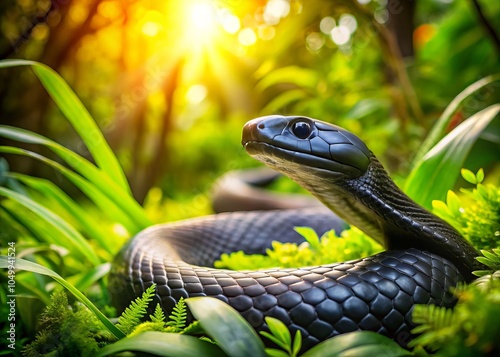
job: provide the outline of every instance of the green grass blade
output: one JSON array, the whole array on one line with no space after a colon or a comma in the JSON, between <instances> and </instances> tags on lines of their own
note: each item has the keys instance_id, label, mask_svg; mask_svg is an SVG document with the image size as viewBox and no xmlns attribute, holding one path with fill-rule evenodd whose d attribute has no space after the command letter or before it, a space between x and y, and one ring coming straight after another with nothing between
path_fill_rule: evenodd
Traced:
<instances>
[{"instance_id":1,"label":"green grass blade","mask_svg":"<svg viewBox=\"0 0 500 357\"><path fill-rule=\"evenodd\" d=\"M193 336L170 333L165 333L153 331L148 331L129 338L128 337L105 347L96 354L96 357L102 357L116 354L121 352L130 351L143 352L158 356L179 357L222 357L226 355L215 345L209 342L201 340Z\"/></svg>"},{"instance_id":2,"label":"green grass blade","mask_svg":"<svg viewBox=\"0 0 500 357\"><path fill-rule=\"evenodd\" d=\"M30 157L40 161L52 167L61 173L93 201L106 214L122 224L131 233L135 233L143 228L139 225L131 218L123 204L120 205L115 203L116 201L110 199L91 183L72 171L68 169L56 162L36 153L26 150L14 147L10 147L0 146L0 152L22 155Z\"/></svg>"},{"instance_id":3,"label":"green grass blade","mask_svg":"<svg viewBox=\"0 0 500 357\"><path fill-rule=\"evenodd\" d=\"M14 223L22 228L22 234L33 237L37 242L51 242L57 234L53 235L51 231L50 234L47 229L42 229L39 224L40 223L47 225L49 224L40 220L33 220L24 213L28 212L29 214L29 210L20 204L16 204L13 206L7 207L4 203L0 208L12 221Z\"/></svg>"},{"instance_id":4,"label":"green grass blade","mask_svg":"<svg viewBox=\"0 0 500 357\"><path fill-rule=\"evenodd\" d=\"M361 332L354 332L341 335L331 338L317 345L305 353L300 357L346 356L371 357L376 356L399 357L413 356L410 352L400 347L397 343L385 336L372 332L365 331Z\"/></svg>"},{"instance_id":5,"label":"green grass blade","mask_svg":"<svg viewBox=\"0 0 500 357\"><path fill-rule=\"evenodd\" d=\"M115 252L113 244L107 235L106 236L100 228L99 230L99 223L58 187L50 181L43 179L15 173L12 173L8 175L36 190L48 198L51 198L60 204L63 209L74 219L78 222L88 237L97 241L101 247L109 253L108 260L110 260Z\"/></svg>"},{"instance_id":6,"label":"green grass blade","mask_svg":"<svg viewBox=\"0 0 500 357\"><path fill-rule=\"evenodd\" d=\"M413 161L413 166L415 167L423 157L442 137L446 128L450 122L454 113L456 112L460 105L472 95L476 93L483 88L495 82L500 80L500 74L488 76L477 81L466 88L452 100L433 127L426 139L422 144Z\"/></svg>"},{"instance_id":7,"label":"green grass blade","mask_svg":"<svg viewBox=\"0 0 500 357\"><path fill-rule=\"evenodd\" d=\"M49 305L51 301L49 292L45 289L41 289L31 283L33 282L16 281L16 284L18 287L21 286L27 291L23 291L23 296L30 296L29 292L30 293L34 295L30 295L42 301L45 305Z\"/></svg>"},{"instance_id":8,"label":"green grass blade","mask_svg":"<svg viewBox=\"0 0 500 357\"><path fill-rule=\"evenodd\" d=\"M429 209L432 207L432 200L444 200L446 196L447 191L452 188L459 174L464 162L472 147L481 133L496 116L500 111L500 104L495 104L475 114L462 123L446 136L423 157L414 168L407 179L405 186L405 191L410 197L423 206Z\"/></svg>"},{"instance_id":9,"label":"green grass blade","mask_svg":"<svg viewBox=\"0 0 500 357\"><path fill-rule=\"evenodd\" d=\"M90 300L71 284L55 272L41 265L22 259L17 258L15 261L15 268L18 269L48 276L54 279L70 292L82 303L94 313L97 317L115 337L119 339L125 337L124 335ZM6 269L10 266L8 258L5 256L0 256L0 268Z\"/></svg>"},{"instance_id":10,"label":"green grass blade","mask_svg":"<svg viewBox=\"0 0 500 357\"><path fill-rule=\"evenodd\" d=\"M111 263L105 263L91 269L91 270L87 271L83 274L79 274L75 276L68 277L68 281L72 283L74 280L74 285L77 289L81 291L86 289L96 282L101 279L108 274L111 269Z\"/></svg>"},{"instance_id":11,"label":"green grass blade","mask_svg":"<svg viewBox=\"0 0 500 357\"><path fill-rule=\"evenodd\" d=\"M80 136L92 155L99 167L104 170L111 179L126 192L130 193L130 189L124 173L118 161L95 122L85 107L77 96L70 87L59 74L44 64L32 61L22 60L0 60L0 68L5 68L17 66L30 66L40 81L56 104L73 126Z\"/></svg>"},{"instance_id":12,"label":"green grass blade","mask_svg":"<svg viewBox=\"0 0 500 357\"><path fill-rule=\"evenodd\" d=\"M144 210L130 194L119 186L112 180L104 172L82 157L61 145L43 136L26 130L4 125L0 125L0 136L25 143L42 145L50 149L60 157L72 168L95 185L101 192L107 196L126 213L135 223L141 229L147 227L152 224L147 217Z\"/></svg>"},{"instance_id":13,"label":"green grass blade","mask_svg":"<svg viewBox=\"0 0 500 357\"><path fill-rule=\"evenodd\" d=\"M199 321L206 334L216 341L220 347L228 356L241 357L265 357L264 345L255 331L241 315L225 303L215 298L203 297L185 299L187 304L194 317Z\"/></svg>"},{"instance_id":14,"label":"green grass blade","mask_svg":"<svg viewBox=\"0 0 500 357\"><path fill-rule=\"evenodd\" d=\"M27 197L16 192L2 187L0 187L0 194L13 200L29 209L49 223L67 238L63 246L68 247L71 253L89 261L94 265L99 265L99 259L90 245L81 234L65 221L54 213L46 208Z\"/></svg>"}]
</instances>

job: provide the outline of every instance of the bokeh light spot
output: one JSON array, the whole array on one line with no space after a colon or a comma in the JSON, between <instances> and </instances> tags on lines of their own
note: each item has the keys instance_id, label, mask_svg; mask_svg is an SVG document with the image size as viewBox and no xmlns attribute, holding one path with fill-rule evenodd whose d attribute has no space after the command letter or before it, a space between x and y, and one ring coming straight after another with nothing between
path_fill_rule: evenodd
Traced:
<instances>
[{"instance_id":1,"label":"bokeh light spot","mask_svg":"<svg viewBox=\"0 0 500 357\"><path fill-rule=\"evenodd\" d=\"M219 16L219 21L221 24L224 30L229 33L232 34L236 33L240 28L240 21L238 17L230 13L227 9L224 9L220 11Z\"/></svg>"},{"instance_id":2,"label":"bokeh light spot","mask_svg":"<svg viewBox=\"0 0 500 357\"><path fill-rule=\"evenodd\" d=\"M308 49L313 52L317 52L321 49L325 42L324 36L321 34L317 32L312 32L314 33L309 34L306 39L306 44Z\"/></svg>"},{"instance_id":3,"label":"bokeh light spot","mask_svg":"<svg viewBox=\"0 0 500 357\"><path fill-rule=\"evenodd\" d=\"M257 37L255 33L252 29L248 28L244 28L246 29L241 30L238 36L238 39L241 44L245 46L250 46L256 43L257 39Z\"/></svg>"},{"instance_id":4,"label":"bokeh light spot","mask_svg":"<svg viewBox=\"0 0 500 357\"><path fill-rule=\"evenodd\" d=\"M148 21L143 24L142 29L141 29L144 34L148 36L153 37L157 35L160 29L160 27L158 23Z\"/></svg>"},{"instance_id":5,"label":"bokeh light spot","mask_svg":"<svg viewBox=\"0 0 500 357\"><path fill-rule=\"evenodd\" d=\"M207 89L205 86L198 84L194 85L193 85L187 90L186 95L186 99L189 103L194 104L198 104L202 102L206 97L208 93Z\"/></svg>"},{"instance_id":6,"label":"bokeh light spot","mask_svg":"<svg viewBox=\"0 0 500 357\"><path fill-rule=\"evenodd\" d=\"M435 35L436 31L435 27L429 24L423 24L416 28L413 34L413 38L414 42L416 48L421 48Z\"/></svg>"},{"instance_id":7,"label":"bokeh light spot","mask_svg":"<svg viewBox=\"0 0 500 357\"><path fill-rule=\"evenodd\" d=\"M290 5L289 1L285 0L269 0L265 7L263 17L264 21L269 25L274 25L278 24L281 18L285 17L289 14L290 10Z\"/></svg>"},{"instance_id":8,"label":"bokeh light spot","mask_svg":"<svg viewBox=\"0 0 500 357\"><path fill-rule=\"evenodd\" d=\"M384 8L380 8L375 11L374 16L375 20L381 24L385 24L389 19L389 12Z\"/></svg>"},{"instance_id":9,"label":"bokeh light spot","mask_svg":"<svg viewBox=\"0 0 500 357\"><path fill-rule=\"evenodd\" d=\"M98 13L102 16L109 19L113 19L116 18L121 15L123 6L120 2L116 1L102 1L98 6Z\"/></svg>"},{"instance_id":10,"label":"bokeh light spot","mask_svg":"<svg viewBox=\"0 0 500 357\"><path fill-rule=\"evenodd\" d=\"M338 26L333 29L332 30L330 34L333 42L339 46L344 45L350 40L350 36L351 34L348 28L344 26Z\"/></svg>"},{"instance_id":11,"label":"bokeh light spot","mask_svg":"<svg viewBox=\"0 0 500 357\"><path fill-rule=\"evenodd\" d=\"M204 2L197 2L190 6L190 25L197 30L201 31L212 30L216 24L216 18L215 9L210 3Z\"/></svg>"},{"instance_id":12,"label":"bokeh light spot","mask_svg":"<svg viewBox=\"0 0 500 357\"><path fill-rule=\"evenodd\" d=\"M275 34L275 28L273 27L268 26L264 25L262 25L258 27L258 35L260 39L265 40L270 40L274 38Z\"/></svg>"},{"instance_id":13,"label":"bokeh light spot","mask_svg":"<svg viewBox=\"0 0 500 357\"><path fill-rule=\"evenodd\" d=\"M324 17L320 22L320 30L325 34L330 34L330 33L336 25L334 18L327 16L328 17Z\"/></svg>"},{"instance_id":14,"label":"bokeh light spot","mask_svg":"<svg viewBox=\"0 0 500 357\"><path fill-rule=\"evenodd\" d=\"M339 26L341 27L343 26L347 28L351 34L355 32L357 28L357 21L356 19L353 15L345 13L347 14L342 14L339 19Z\"/></svg>"}]
</instances>

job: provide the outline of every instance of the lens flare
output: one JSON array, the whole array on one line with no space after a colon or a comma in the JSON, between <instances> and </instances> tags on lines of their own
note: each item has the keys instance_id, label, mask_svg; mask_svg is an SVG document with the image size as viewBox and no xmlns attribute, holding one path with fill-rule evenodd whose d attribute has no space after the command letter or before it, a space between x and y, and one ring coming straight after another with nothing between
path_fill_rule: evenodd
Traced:
<instances>
[{"instance_id":1,"label":"lens flare","mask_svg":"<svg viewBox=\"0 0 500 357\"><path fill-rule=\"evenodd\" d=\"M205 42L213 37L218 26L217 15L217 10L212 3L205 1L185 1L186 9L186 33L189 40L192 43L200 42L201 43Z\"/></svg>"}]
</instances>

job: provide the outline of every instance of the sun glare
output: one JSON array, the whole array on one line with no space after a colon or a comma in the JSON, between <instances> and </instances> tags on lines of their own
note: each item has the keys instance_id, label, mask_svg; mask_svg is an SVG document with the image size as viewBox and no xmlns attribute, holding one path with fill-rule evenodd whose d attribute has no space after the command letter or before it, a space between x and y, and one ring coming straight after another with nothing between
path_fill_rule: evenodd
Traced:
<instances>
[{"instance_id":1,"label":"sun glare","mask_svg":"<svg viewBox=\"0 0 500 357\"><path fill-rule=\"evenodd\" d=\"M200 31L210 30L214 28L217 24L215 11L217 10L210 4L203 2L197 2L190 6L190 14L189 18L191 26Z\"/></svg>"},{"instance_id":2,"label":"sun glare","mask_svg":"<svg viewBox=\"0 0 500 357\"><path fill-rule=\"evenodd\" d=\"M154 22L148 21L142 26L142 32L146 35L152 37L154 37L159 31L159 27L158 23Z\"/></svg>"},{"instance_id":3,"label":"sun glare","mask_svg":"<svg viewBox=\"0 0 500 357\"><path fill-rule=\"evenodd\" d=\"M205 41L213 36L218 25L217 18L217 10L214 5L206 1L200 1L193 1L185 2L186 6L186 26L188 35L193 42L201 42Z\"/></svg>"}]
</instances>

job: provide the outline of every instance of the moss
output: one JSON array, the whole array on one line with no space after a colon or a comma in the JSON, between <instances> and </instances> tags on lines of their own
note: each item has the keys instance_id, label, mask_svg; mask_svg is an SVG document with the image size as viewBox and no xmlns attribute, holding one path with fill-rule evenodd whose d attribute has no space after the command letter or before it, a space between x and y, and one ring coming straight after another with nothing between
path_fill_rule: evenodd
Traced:
<instances>
[{"instance_id":1,"label":"moss","mask_svg":"<svg viewBox=\"0 0 500 357\"><path fill-rule=\"evenodd\" d=\"M52 295L51 303L47 306L40 319L39 326L39 332L34 341L23 349L23 354L30 357L35 356L53 357L58 356L90 356L96 353L102 345L106 344L113 340L112 336L95 316L95 315L82 305L78 303L73 307L69 306L66 294L62 290Z\"/></svg>"}]
</instances>

